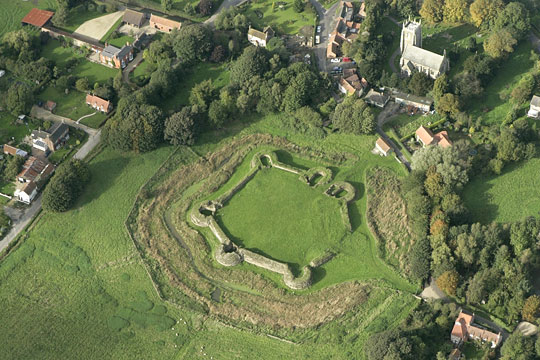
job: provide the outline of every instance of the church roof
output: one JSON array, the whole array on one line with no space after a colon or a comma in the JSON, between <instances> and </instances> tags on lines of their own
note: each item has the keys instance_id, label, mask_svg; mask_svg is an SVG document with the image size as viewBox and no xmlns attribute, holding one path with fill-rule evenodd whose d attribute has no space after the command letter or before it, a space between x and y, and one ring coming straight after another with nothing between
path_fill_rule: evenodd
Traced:
<instances>
[{"instance_id":1,"label":"church roof","mask_svg":"<svg viewBox=\"0 0 540 360\"><path fill-rule=\"evenodd\" d=\"M413 45L408 45L403 52L402 57L404 59L411 62L416 65L420 65L436 71L440 70L443 64L445 57Z\"/></svg>"}]
</instances>

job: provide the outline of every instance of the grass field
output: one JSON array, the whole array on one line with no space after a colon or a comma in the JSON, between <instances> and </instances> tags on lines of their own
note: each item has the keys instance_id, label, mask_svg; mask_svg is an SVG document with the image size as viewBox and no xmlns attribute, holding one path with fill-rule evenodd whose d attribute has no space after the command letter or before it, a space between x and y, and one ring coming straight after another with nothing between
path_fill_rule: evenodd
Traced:
<instances>
[{"instance_id":1,"label":"grass field","mask_svg":"<svg viewBox=\"0 0 540 360\"><path fill-rule=\"evenodd\" d=\"M474 118L481 116L486 124L501 123L505 116L512 109L512 102L501 98L503 96L510 94L513 88L519 81L532 68L533 64L530 58L530 53L532 48L529 41L523 41L515 50L496 72L494 79L485 87L484 95L481 100L473 102L469 109L469 114Z\"/></svg>"},{"instance_id":2,"label":"grass field","mask_svg":"<svg viewBox=\"0 0 540 360\"><path fill-rule=\"evenodd\" d=\"M36 7L36 8L53 10L56 8L57 4L55 0L39 0L33 1L11 0L0 0L0 17L2 21L0 25L0 37L4 35L7 32L13 31L21 28L21 20L32 8Z\"/></svg>"},{"instance_id":3,"label":"grass field","mask_svg":"<svg viewBox=\"0 0 540 360\"><path fill-rule=\"evenodd\" d=\"M244 12L254 28L261 30L266 26L270 26L279 33L283 34L296 35L303 26L314 26L315 15L314 11L306 8L303 12L297 13L294 9L292 0L281 1L284 8L280 9L277 3L270 0L259 0L251 3ZM273 3L275 5L273 10Z\"/></svg>"},{"instance_id":4,"label":"grass field","mask_svg":"<svg viewBox=\"0 0 540 360\"><path fill-rule=\"evenodd\" d=\"M57 106L53 113L62 116L67 117L73 120L77 120L84 115L92 114L95 110L88 106L85 100L86 94L73 89L72 88L66 96L64 90L51 85L38 95L39 99L44 102L50 100L56 102Z\"/></svg>"},{"instance_id":5,"label":"grass field","mask_svg":"<svg viewBox=\"0 0 540 360\"><path fill-rule=\"evenodd\" d=\"M203 62L190 69L188 74L180 80L182 85L177 88L177 92L164 101L162 108L166 111L176 111L189 103L189 96L191 88L195 85L207 79L211 79L215 88L219 89L227 84L229 80L229 72L226 68L226 64L216 64ZM135 74L135 76L145 71L144 67Z\"/></svg>"},{"instance_id":6,"label":"grass field","mask_svg":"<svg viewBox=\"0 0 540 360\"><path fill-rule=\"evenodd\" d=\"M110 38L105 40L108 44L121 48L129 42L132 45L135 39L132 37L128 35L124 35L116 38Z\"/></svg>"},{"instance_id":7,"label":"grass field","mask_svg":"<svg viewBox=\"0 0 540 360\"><path fill-rule=\"evenodd\" d=\"M440 119L438 116L434 116L414 115L411 116L405 113L406 114L400 114L394 117L389 121L384 124L384 130L387 131L393 127L400 138L416 133L415 132L421 125L428 126Z\"/></svg>"},{"instance_id":8,"label":"grass field","mask_svg":"<svg viewBox=\"0 0 540 360\"><path fill-rule=\"evenodd\" d=\"M35 123L29 122L28 125L16 123L17 117L5 111L0 111L0 143L3 144L13 139L17 145L25 136L30 134L32 130L36 129L39 125L39 123Z\"/></svg>"},{"instance_id":9,"label":"grass field","mask_svg":"<svg viewBox=\"0 0 540 360\"><path fill-rule=\"evenodd\" d=\"M540 196L537 189L540 185L540 179L538 175L540 171L540 158L535 158L530 160L506 166L503 175L487 177L479 177L472 180L466 187L463 195L465 204L470 211L474 220L484 223L494 221L502 223L521 220L528 216L538 216L540 209Z\"/></svg>"},{"instance_id":10,"label":"grass field","mask_svg":"<svg viewBox=\"0 0 540 360\"><path fill-rule=\"evenodd\" d=\"M312 260L323 255L328 248L337 248L346 233L346 229L341 220L338 201L323 194L325 187L312 188L299 180L297 175L276 169L266 169L261 171L218 212L218 220L232 237L233 241L244 248L253 249L279 261L305 266Z\"/></svg>"}]
</instances>

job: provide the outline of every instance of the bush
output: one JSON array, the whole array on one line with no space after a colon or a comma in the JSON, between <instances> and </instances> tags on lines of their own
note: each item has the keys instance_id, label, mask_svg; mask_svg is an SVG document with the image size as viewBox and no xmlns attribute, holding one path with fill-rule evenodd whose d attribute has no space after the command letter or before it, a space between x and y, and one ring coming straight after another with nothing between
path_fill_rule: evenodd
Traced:
<instances>
[{"instance_id":1,"label":"bush","mask_svg":"<svg viewBox=\"0 0 540 360\"><path fill-rule=\"evenodd\" d=\"M86 184L90 178L90 174L87 164L79 160L73 159L59 166L50 182L43 192L43 209L47 211L58 212L63 212L68 210L72 207L79 196L82 192Z\"/></svg>"}]
</instances>

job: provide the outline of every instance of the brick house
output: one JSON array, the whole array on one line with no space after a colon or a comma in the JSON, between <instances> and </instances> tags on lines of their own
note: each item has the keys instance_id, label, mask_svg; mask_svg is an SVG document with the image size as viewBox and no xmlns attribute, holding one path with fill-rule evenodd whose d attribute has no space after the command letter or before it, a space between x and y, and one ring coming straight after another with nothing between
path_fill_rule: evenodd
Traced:
<instances>
[{"instance_id":1,"label":"brick house","mask_svg":"<svg viewBox=\"0 0 540 360\"><path fill-rule=\"evenodd\" d=\"M46 153L49 151L55 151L69 139L69 128L66 124L62 123L56 123L48 130L36 130L32 131L31 135L32 139L33 147Z\"/></svg>"},{"instance_id":2,"label":"brick house","mask_svg":"<svg viewBox=\"0 0 540 360\"><path fill-rule=\"evenodd\" d=\"M122 22L128 25L134 26L135 27L140 28L144 22L145 17L144 13L143 13L128 9L126 9L123 16Z\"/></svg>"},{"instance_id":3,"label":"brick house","mask_svg":"<svg viewBox=\"0 0 540 360\"><path fill-rule=\"evenodd\" d=\"M101 98L95 95L89 94L87 94L86 99L86 103L93 108L100 111L104 113L109 113L112 109L112 104L107 100Z\"/></svg>"},{"instance_id":4,"label":"brick house","mask_svg":"<svg viewBox=\"0 0 540 360\"><path fill-rule=\"evenodd\" d=\"M261 31L255 29L250 27L247 34L248 40L251 43L256 46L265 47L266 47L267 43L275 34L272 28L268 26Z\"/></svg>"},{"instance_id":5,"label":"brick house","mask_svg":"<svg viewBox=\"0 0 540 360\"><path fill-rule=\"evenodd\" d=\"M462 311L460 311L453 328L451 332L451 342L458 346L470 339L491 343L491 348L496 348L502 341L502 337L501 333L496 334L486 329L485 329L474 323L475 315L474 314L468 314Z\"/></svg>"},{"instance_id":6,"label":"brick house","mask_svg":"<svg viewBox=\"0 0 540 360\"><path fill-rule=\"evenodd\" d=\"M45 159L40 159L31 155L26 161L23 166L23 170L17 175L17 181L22 184L32 182L38 183L40 181L45 180L51 175L54 170L54 166Z\"/></svg>"},{"instance_id":7,"label":"brick house","mask_svg":"<svg viewBox=\"0 0 540 360\"><path fill-rule=\"evenodd\" d=\"M99 57L101 63L118 69L121 68L125 68L129 62L133 60L133 47L128 43L120 49L112 45L108 45L100 52Z\"/></svg>"},{"instance_id":8,"label":"brick house","mask_svg":"<svg viewBox=\"0 0 540 360\"><path fill-rule=\"evenodd\" d=\"M152 14L150 18L150 26L153 28L157 29L162 32L168 33L172 32L173 29L180 29L182 25L182 23L162 17L158 16Z\"/></svg>"},{"instance_id":9,"label":"brick house","mask_svg":"<svg viewBox=\"0 0 540 360\"><path fill-rule=\"evenodd\" d=\"M452 143L448 136L447 131L442 131L434 135L430 129L423 126L421 126L415 131L416 140L420 142L424 147L431 145L437 145L446 148L452 146Z\"/></svg>"},{"instance_id":10,"label":"brick house","mask_svg":"<svg viewBox=\"0 0 540 360\"><path fill-rule=\"evenodd\" d=\"M35 182L31 181L29 182L24 184L19 188L15 189L14 196L17 200L26 204L30 204L37 195L37 186Z\"/></svg>"},{"instance_id":11,"label":"brick house","mask_svg":"<svg viewBox=\"0 0 540 360\"><path fill-rule=\"evenodd\" d=\"M24 158L25 158L29 155L28 154L26 151L19 149L7 144L6 144L4 145L3 146L3 153L7 155L16 156L20 156Z\"/></svg>"},{"instance_id":12,"label":"brick house","mask_svg":"<svg viewBox=\"0 0 540 360\"><path fill-rule=\"evenodd\" d=\"M392 148L389 143L382 138L379 137L376 142L375 147L376 149L381 155L386 156L390 153L391 153L393 149Z\"/></svg>"}]
</instances>

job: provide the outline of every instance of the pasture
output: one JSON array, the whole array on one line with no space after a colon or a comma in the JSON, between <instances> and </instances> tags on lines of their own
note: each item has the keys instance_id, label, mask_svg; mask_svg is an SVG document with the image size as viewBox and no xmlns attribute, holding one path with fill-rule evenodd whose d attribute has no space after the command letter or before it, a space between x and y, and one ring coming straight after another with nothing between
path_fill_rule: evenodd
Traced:
<instances>
[{"instance_id":1,"label":"pasture","mask_svg":"<svg viewBox=\"0 0 540 360\"><path fill-rule=\"evenodd\" d=\"M521 220L528 216L538 216L540 212L540 196L538 192L540 181L538 175L540 171L540 157L514 164L508 165L500 176L478 177L472 180L464 189L463 197L466 207L470 210L473 220L483 223L488 223L493 221L501 223L510 222Z\"/></svg>"},{"instance_id":2,"label":"pasture","mask_svg":"<svg viewBox=\"0 0 540 360\"><path fill-rule=\"evenodd\" d=\"M56 8L56 0L38 0L34 1L12 0L0 0L0 17L2 21L0 25L0 36L3 36L5 33L16 30L21 28L21 19L34 7L42 9L53 10Z\"/></svg>"}]
</instances>

